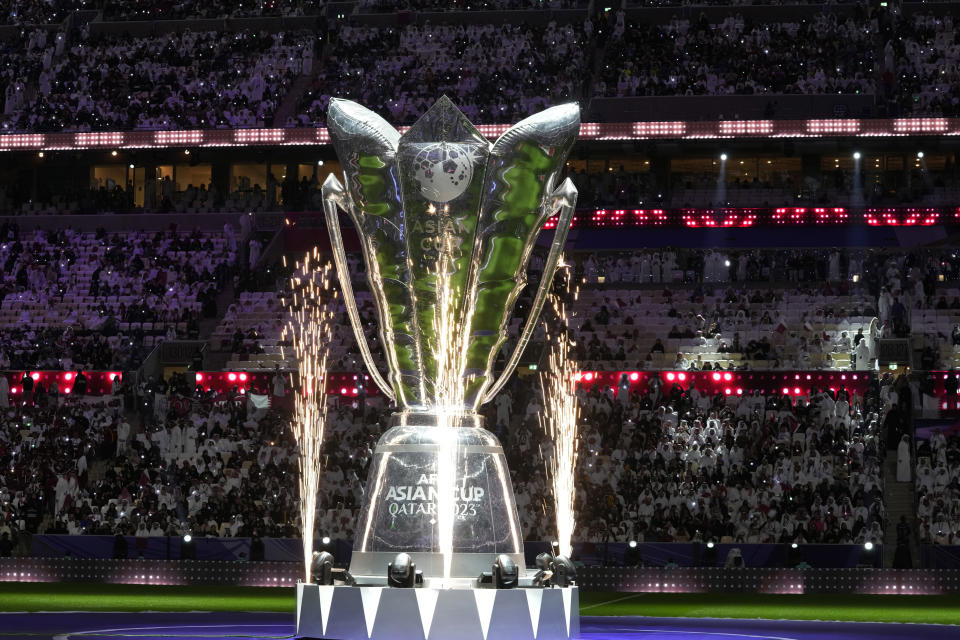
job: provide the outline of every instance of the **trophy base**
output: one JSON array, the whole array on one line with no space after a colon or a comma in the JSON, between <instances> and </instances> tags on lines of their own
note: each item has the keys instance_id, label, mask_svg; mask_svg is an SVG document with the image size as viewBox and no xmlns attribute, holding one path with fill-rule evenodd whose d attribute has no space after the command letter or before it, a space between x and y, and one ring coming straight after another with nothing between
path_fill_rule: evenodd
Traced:
<instances>
[{"instance_id":1,"label":"trophy base","mask_svg":"<svg viewBox=\"0 0 960 640\"><path fill-rule=\"evenodd\" d=\"M569 640L580 636L578 587L501 589L485 588L441 589L425 587L407 589L382 587L330 586L299 583L297 587L296 634L299 638L350 640Z\"/></svg>"},{"instance_id":2,"label":"trophy base","mask_svg":"<svg viewBox=\"0 0 960 640\"><path fill-rule=\"evenodd\" d=\"M436 579L443 578L443 586L470 586L482 572L490 572L499 555L509 556L524 577L525 562L521 530L506 460L502 447L494 434L480 427L483 418L474 413L465 413L451 426L438 423L438 415L427 412L406 411L393 415L391 428L383 435L375 448L360 512L350 565L350 573L362 584L385 584L387 568L400 552L409 554L427 584L437 586ZM441 509L450 509L454 512L447 523L452 529L447 548L442 548ZM441 459L453 452L445 477L439 473ZM448 498L445 505L440 502L441 493ZM444 567L444 557L449 557L450 567Z\"/></svg>"}]
</instances>

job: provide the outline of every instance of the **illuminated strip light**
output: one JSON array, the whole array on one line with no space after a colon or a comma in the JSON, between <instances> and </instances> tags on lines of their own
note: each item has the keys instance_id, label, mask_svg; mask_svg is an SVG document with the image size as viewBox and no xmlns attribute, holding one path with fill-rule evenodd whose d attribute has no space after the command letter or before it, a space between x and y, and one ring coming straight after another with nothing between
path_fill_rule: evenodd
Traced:
<instances>
[{"instance_id":1,"label":"illuminated strip light","mask_svg":"<svg viewBox=\"0 0 960 640\"><path fill-rule=\"evenodd\" d=\"M834 136L875 137L893 137L911 135L960 135L960 118L902 118L894 119L745 120L716 122L696 121L652 121L625 123L581 123L580 139L584 141L663 139L689 140L727 138L810 138ZM0 139L0 150L77 150L107 147L122 148L156 148L184 146L209 147L330 144L331 139L326 128L265 129L164 131L90 132L34 134L7 134ZM493 140L509 128L507 124L477 125L482 133ZM402 134L410 128L405 126L397 129Z\"/></svg>"},{"instance_id":2,"label":"illuminated strip light","mask_svg":"<svg viewBox=\"0 0 960 640\"><path fill-rule=\"evenodd\" d=\"M489 139L496 139L509 129L510 125L502 124L497 124L495 125L477 125L478 131L485 137Z\"/></svg>"},{"instance_id":3,"label":"illuminated strip light","mask_svg":"<svg viewBox=\"0 0 960 640\"><path fill-rule=\"evenodd\" d=\"M0 149L42 148L46 137L42 134L12 134L10 135L0 135Z\"/></svg>"},{"instance_id":4,"label":"illuminated strip light","mask_svg":"<svg viewBox=\"0 0 960 640\"><path fill-rule=\"evenodd\" d=\"M824 120L808 120L805 124L805 128L808 133L817 136L833 134L855 134L859 132L861 127L861 123L859 119L828 119Z\"/></svg>"},{"instance_id":5,"label":"illuminated strip light","mask_svg":"<svg viewBox=\"0 0 960 640\"><path fill-rule=\"evenodd\" d=\"M662 226L668 222L668 217L663 209L653 209L651 210L638 210L634 211L634 215L637 217L637 221L640 225L647 226Z\"/></svg>"},{"instance_id":6,"label":"illuminated strip light","mask_svg":"<svg viewBox=\"0 0 960 640\"><path fill-rule=\"evenodd\" d=\"M82 148L87 147L110 146L115 147L123 145L126 135L122 132L81 132L74 134L74 146Z\"/></svg>"},{"instance_id":7,"label":"illuminated strip light","mask_svg":"<svg viewBox=\"0 0 960 640\"><path fill-rule=\"evenodd\" d=\"M930 226L939 223L939 210L932 208L912 208L896 209L887 208L881 209L872 208L864 210L864 221L871 226Z\"/></svg>"},{"instance_id":8,"label":"illuminated strip light","mask_svg":"<svg viewBox=\"0 0 960 640\"><path fill-rule=\"evenodd\" d=\"M845 208L841 207L826 208L818 207L813 209L816 224L842 224L848 222L849 216Z\"/></svg>"},{"instance_id":9,"label":"illuminated strip light","mask_svg":"<svg viewBox=\"0 0 960 640\"><path fill-rule=\"evenodd\" d=\"M580 139L595 139L601 135L601 125L596 123L581 123L580 127L579 136Z\"/></svg>"},{"instance_id":10,"label":"illuminated strip light","mask_svg":"<svg viewBox=\"0 0 960 640\"><path fill-rule=\"evenodd\" d=\"M153 133L154 144L158 146L174 146L201 145L204 141L204 132L199 130L193 130L189 131L157 131Z\"/></svg>"},{"instance_id":11,"label":"illuminated strip light","mask_svg":"<svg viewBox=\"0 0 960 640\"><path fill-rule=\"evenodd\" d=\"M544 224L543 229L548 230L552 230L557 228L558 216L560 215L558 214L549 218ZM571 228L578 226L578 218L575 214L571 220L570 227Z\"/></svg>"},{"instance_id":12,"label":"illuminated strip light","mask_svg":"<svg viewBox=\"0 0 960 640\"><path fill-rule=\"evenodd\" d=\"M922 134L939 133L943 133L949 130L950 124L948 118L902 118L893 120L893 132L900 134L907 134L918 133Z\"/></svg>"},{"instance_id":13,"label":"illuminated strip light","mask_svg":"<svg viewBox=\"0 0 960 640\"><path fill-rule=\"evenodd\" d=\"M757 121L721 121L719 124L719 134L722 136L764 136L771 135L774 130L774 125L773 121L767 120L759 120Z\"/></svg>"},{"instance_id":14,"label":"illuminated strip light","mask_svg":"<svg viewBox=\"0 0 960 640\"><path fill-rule=\"evenodd\" d=\"M805 207L780 207L775 209L770 219L772 223L780 225L787 224L803 225L808 224L841 224L848 221L848 215L845 208L841 207L826 208L822 207L809 208Z\"/></svg>"},{"instance_id":15,"label":"illuminated strip light","mask_svg":"<svg viewBox=\"0 0 960 640\"><path fill-rule=\"evenodd\" d=\"M635 122L632 126L633 138L665 137L684 137L687 130L686 122L676 121L671 122Z\"/></svg>"},{"instance_id":16,"label":"illuminated strip light","mask_svg":"<svg viewBox=\"0 0 960 640\"><path fill-rule=\"evenodd\" d=\"M700 212L687 210L683 212L681 218L685 226L693 228L709 228L752 227L756 221L757 217L755 213L738 210L722 210L716 211L710 210Z\"/></svg>"},{"instance_id":17,"label":"illuminated strip light","mask_svg":"<svg viewBox=\"0 0 960 640\"><path fill-rule=\"evenodd\" d=\"M242 129L234 131L234 141L243 144L260 144L269 143L277 144L282 143L287 135L285 129Z\"/></svg>"}]
</instances>

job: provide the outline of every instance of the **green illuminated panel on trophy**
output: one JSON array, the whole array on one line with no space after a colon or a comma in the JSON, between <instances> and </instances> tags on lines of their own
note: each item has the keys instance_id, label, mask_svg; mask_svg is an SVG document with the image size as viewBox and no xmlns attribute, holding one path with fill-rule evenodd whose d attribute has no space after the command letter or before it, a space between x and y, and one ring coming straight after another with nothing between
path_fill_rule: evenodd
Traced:
<instances>
[{"instance_id":1,"label":"green illuminated panel on trophy","mask_svg":"<svg viewBox=\"0 0 960 640\"><path fill-rule=\"evenodd\" d=\"M563 166L574 138L567 133L565 143L557 145L542 144L540 140L544 133L536 124L534 115L534 125L510 137L508 133L494 145L488 165L484 205L481 213L476 303L472 330L471 347L468 353L468 367L491 372L498 352L506 337L506 332L516 300L526 283L526 267L538 234L551 210L542 208L541 204ZM471 388L466 397L473 398L477 388ZM566 122L568 129L578 122ZM527 322L536 322L538 318L528 318Z\"/></svg>"},{"instance_id":2,"label":"green illuminated panel on trophy","mask_svg":"<svg viewBox=\"0 0 960 640\"><path fill-rule=\"evenodd\" d=\"M396 167L391 154L378 146L370 150L360 149L351 151L344 149L341 155L352 200L357 210L350 212L358 231L366 261L368 281L381 317L389 317L389 322L381 322L379 329L382 345L390 370L390 381L399 397L412 404L421 403L420 368L413 338L413 308L406 264L406 245L403 229L403 213L396 187Z\"/></svg>"}]
</instances>

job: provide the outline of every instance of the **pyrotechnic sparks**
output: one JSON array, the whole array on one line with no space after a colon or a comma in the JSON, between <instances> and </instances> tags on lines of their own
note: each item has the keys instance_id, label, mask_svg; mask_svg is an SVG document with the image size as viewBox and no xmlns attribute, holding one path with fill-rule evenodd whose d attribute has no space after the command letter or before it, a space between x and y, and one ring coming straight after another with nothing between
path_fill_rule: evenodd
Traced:
<instances>
[{"instance_id":1,"label":"pyrotechnic sparks","mask_svg":"<svg viewBox=\"0 0 960 640\"><path fill-rule=\"evenodd\" d=\"M573 342L567 331L568 320L566 303L563 295L551 295L551 305L558 319L560 326L556 332L546 334L550 348L548 366L539 374L545 404L540 420L544 430L553 443L553 451L546 463L547 475L552 485L557 532L560 554L570 557L572 550L572 537L576 525L575 504L575 472L578 456L578 432L579 410L575 379L578 368L572 353ZM575 301L579 292L577 288L572 294Z\"/></svg>"},{"instance_id":2,"label":"pyrotechnic sparks","mask_svg":"<svg viewBox=\"0 0 960 640\"><path fill-rule=\"evenodd\" d=\"M436 415L437 425L438 453L436 470L438 546L443 556L444 568L443 576L446 581L451 576L457 492L458 438L455 429L465 415L465 391L468 381L464 379L470 330L469 313L465 319L467 324L463 326L459 323L458 312L459 290L454 287L451 281L451 268L449 251L442 251L437 265L436 286L437 302L434 315L436 377L435 384L435 404L430 410Z\"/></svg>"},{"instance_id":3,"label":"pyrotechnic sparks","mask_svg":"<svg viewBox=\"0 0 960 640\"><path fill-rule=\"evenodd\" d=\"M326 371L332 332L333 313L328 304L337 298L337 292L330 288L331 264L317 265L317 249L312 256L308 253L302 263L297 263L297 271L291 278L292 300L288 306L289 318L283 337L292 341L294 353L298 362L300 389L295 395L293 429L299 448L299 466L300 514L303 540L305 579L309 584L312 557L318 487L322 466L321 451L327 414Z\"/></svg>"}]
</instances>

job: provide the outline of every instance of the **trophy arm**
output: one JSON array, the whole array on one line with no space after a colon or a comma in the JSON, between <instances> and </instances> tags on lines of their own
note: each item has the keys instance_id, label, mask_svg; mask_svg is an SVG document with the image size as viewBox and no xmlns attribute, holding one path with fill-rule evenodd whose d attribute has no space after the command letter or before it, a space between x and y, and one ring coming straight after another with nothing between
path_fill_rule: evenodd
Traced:
<instances>
[{"instance_id":1,"label":"trophy arm","mask_svg":"<svg viewBox=\"0 0 960 640\"><path fill-rule=\"evenodd\" d=\"M537 321L548 296L557 265L566 242L570 226L575 212L578 195L577 189L568 177L550 196L543 208L543 212L547 214L551 213L559 208L560 212L554 236L537 292L533 301L528 321L522 331L518 342L499 377L482 396L481 405L489 402L501 390L515 370L524 351L537 325Z\"/></svg>"},{"instance_id":2,"label":"trophy arm","mask_svg":"<svg viewBox=\"0 0 960 640\"><path fill-rule=\"evenodd\" d=\"M343 200L347 195L343 186L334 174L330 174L322 186L323 206L335 264L338 272L345 305L363 360L373 380L384 394L392 401L396 402L396 394L379 371L373 357L361 323L348 268L337 211L338 205L343 207Z\"/></svg>"}]
</instances>

